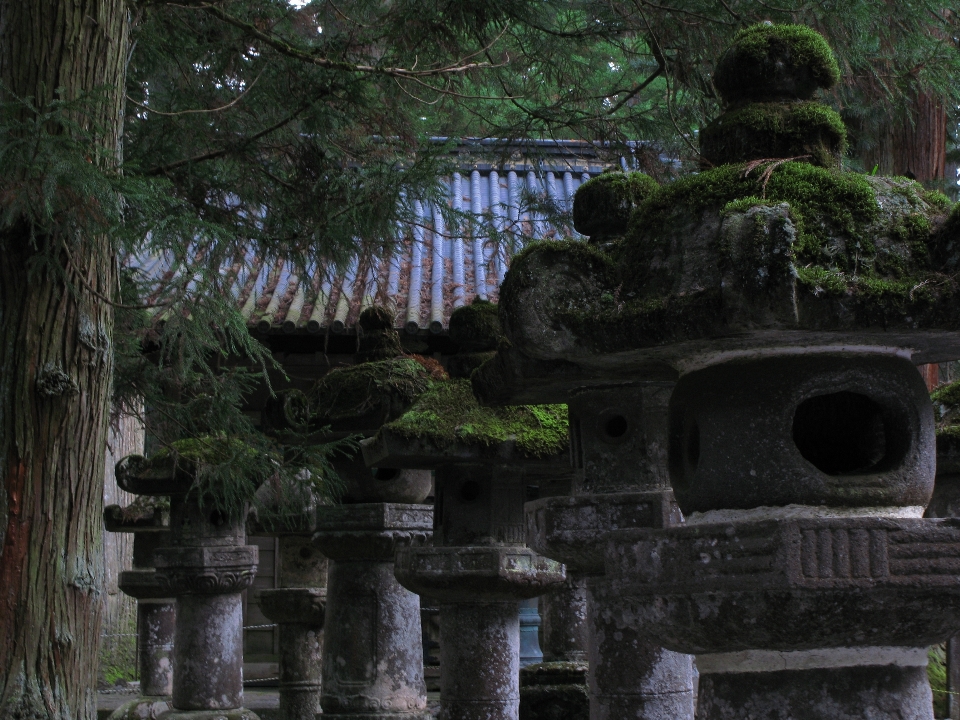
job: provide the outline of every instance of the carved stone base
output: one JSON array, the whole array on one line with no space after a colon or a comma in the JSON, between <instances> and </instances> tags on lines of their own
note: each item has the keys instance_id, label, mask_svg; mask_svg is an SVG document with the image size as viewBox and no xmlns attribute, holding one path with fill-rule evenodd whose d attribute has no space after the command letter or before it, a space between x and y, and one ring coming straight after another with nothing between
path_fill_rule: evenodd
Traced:
<instances>
[{"instance_id":1,"label":"carved stone base","mask_svg":"<svg viewBox=\"0 0 960 720\"><path fill-rule=\"evenodd\" d=\"M429 541L432 524L432 508L426 505L394 503L327 506L318 509L314 543L329 559L321 702L324 717L369 718L378 720L419 718L426 710L426 688L424 683L419 598L401 586L394 575L393 555L397 548Z\"/></svg>"},{"instance_id":2,"label":"carved stone base","mask_svg":"<svg viewBox=\"0 0 960 720\"><path fill-rule=\"evenodd\" d=\"M659 530L639 530L613 534L607 548L607 580L592 587L608 607L607 618L610 628L632 628L675 650L699 654L757 650L790 651L872 646L918 646L935 644L949 638L960 624L960 527L950 520L861 517L844 517L724 522Z\"/></svg>"}]
</instances>

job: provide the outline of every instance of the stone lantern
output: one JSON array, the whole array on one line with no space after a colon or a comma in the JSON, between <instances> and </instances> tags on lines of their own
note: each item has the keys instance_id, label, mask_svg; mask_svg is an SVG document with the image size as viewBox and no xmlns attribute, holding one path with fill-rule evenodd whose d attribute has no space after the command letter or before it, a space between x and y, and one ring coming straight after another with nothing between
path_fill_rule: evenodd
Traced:
<instances>
[{"instance_id":1,"label":"stone lantern","mask_svg":"<svg viewBox=\"0 0 960 720\"><path fill-rule=\"evenodd\" d=\"M659 523L630 521L630 530L613 513L595 523L608 531L603 543L604 575L591 583L597 668L609 662L649 664L651 644L670 652L695 655L700 673L697 720L932 718L926 647L960 630L960 530L950 520L921 519L933 486L935 455L933 410L916 365L960 357L960 288L957 281L960 215L945 198L905 179L864 176L839 169L846 133L836 113L812 99L817 87L830 88L840 74L824 39L806 27L765 24L743 30L717 65L715 82L726 103L724 114L701 132L702 156L713 169L655 188L637 203L621 240L540 243L515 259L501 289L501 317L509 343L472 376L480 400L493 404L569 401L572 415L590 413L580 429L584 483L639 482L649 468L640 458L665 451L670 483L686 523L677 524L666 498L650 506ZM634 463L621 465L604 443L646 427ZM543 508L533 522L558 546L575 535ZM602 698L591 697L592 720L606 717ZM618 635L644 638L646 644L605 644ZM644 420L657 415L662 439ZM675 717L645 710L630 717ZM585 430L598 435L591 450Z\"/></svg>"},{"instance_id":2,"label":"stone lantern","mask_svg":"<svg viewBox=\"0 0 960 720\"><path fill-rule=\"evenodd\" d=\"M245 511L229 515L214 507L197 489L194 482L203 465L202 455L191 451L204 446L205 439L174 444L174 452L159 454L148 460L138 456L127 456L117 466L117 481L121 488L134 494L170 498L170 542L154 550L155 580L163 595L176 598L176 617L173 660L172 709L161 715L162 720L256 720L257 716L243 707L241 592L251 586L256 573L258 555L256 546L245 545Z\"/></svg>"},{"instance_id":3,"label":"stone lantern","mask_svg":"<svg viewBox=\"0 0 960 720\"><path fill-rule=\"evenodd\" d=\"M465 377L436 381L400 418L384 425L374 437L362 443L366 462L371 466L435 467L436 501L433 547L403 549L397 554L396 576L405 587L436 600L440 609L441 644L440 653L441 717L447 720L480 720L484 718L517 718L519 701L519 601L540 595L564 579L562 565L539 556L524 546L523 508L528 469L561 471L566 463L567 432L563 408L521 408L497 412L479 409ZM477 328L483 307L470 306L456 310L451 319L452 337L464 326ZM457 364L470 365L464 357Z\"/></svg>"},{"instance_id":4,"label":"stone lantern","mask_svg":"<svg viewBox=\"0 0 960 720\"><path fill-rule=\"evenodd\" d=\"M126 507L111 505L104 509L104 521L106 529L111 532L133 533L133 568L120 573L119 587L126 594L137 599L138 665L140 681L140 697L126 703L111 714L111 720L139 720L156 717L170 708L173 676L173 645L175 622L175 601L159 586L155 576L153 553L157 547L169 544L170 509L168 500L160 498L140 497Z\"/></svg>"},{"instance_id":5,"label":"stone lantern","mask_svg":"<svg viewBox=\"0 0 960 720\"><path fill-rule=\"evenodd\" d=\"M277 624L279 653L279 703L282 720L314 720L320 710L322 657L328 561L311 543L316 528L315 515L316 502L307 489L290 489L297 501L288 504L297 506L297 513L286 512L279 505L275 489L265 485L258 492L265 509L264 518L248 519L248 532L276 536L278 547L279 580L277 587L260 590L257 597L261 611L270 620Z\"/></svg>"},{"instance_id":6,"label":"stone lantern","mask_svg":"<svg viewBox=\"0 0 960 720\"><path fill-rule=\"evenodd\" d=\"M387 467L367 468L358 453L331 460L336 472L344 482L339 504L317 506L312 544L329 559L324 630L321 704L324 717L345 720L408 720L423 717L426 710L419 597L400 586L394 576L394 556L398 548L428 544L433 526L432 507L423 503L432 490L429 470ZM429 385L432 375L442 371L427 360L403 356L390 313L376 306L362 312L358 322L360 333L359 364L335 369L323 377L309 394L288 393L268 411L268 422L277 429L294 428L322 440L373 434L382 424L400 416Z\"/></svg>"}]
</instances>

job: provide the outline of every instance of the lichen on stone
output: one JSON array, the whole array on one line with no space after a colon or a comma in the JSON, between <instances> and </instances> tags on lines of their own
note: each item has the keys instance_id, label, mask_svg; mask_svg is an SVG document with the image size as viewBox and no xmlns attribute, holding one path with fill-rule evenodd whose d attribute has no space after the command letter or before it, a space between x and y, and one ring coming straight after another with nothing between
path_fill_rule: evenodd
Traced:
<instances>
[{"instance_id":1,"label":"lichen on stone","mask_svg":"<svg viewBox=\"0 0 960 720\"><path fill-rule=\"evenodd\" d=\"M385 429L402 437L427 439L441 447L458 443L481 446L490 446L513 440L523 453L532 457L546 457L564 452L568 445L568 422L566 405L484 407L479 405L467 379L452 379L445 382L434 383L430 390L420 396L411 408L398 419L386 425Z\"/></svg>"},{"instance_id":2,"label":"lichen on stone","mask_svg":"<svg viewBox=\"0 0 960 720\"><path fill-rule=\"evenodd\" d=\"M621 235L626 231L632 211L638 205L659 187L656 181L650 176L637 172L627 173L615 171L604 173L582 184L575 193L573 208L573 220L575 229L595 242Z\"/></svg>"},{"instance_id":3,"label":"lichen on stone","mask_svg":"<svg viewBox=\"0 0 960 720\"><path fill-rule=\"evenodd\" d=\"M741 30L735 37L731 46L719 60L713 82L727 104L746 99L809 99L818 88L829 89L839 82L840 70L832 49L821 35L809 27L798 25L761 23Z\"/></svg>"}]
</instances>

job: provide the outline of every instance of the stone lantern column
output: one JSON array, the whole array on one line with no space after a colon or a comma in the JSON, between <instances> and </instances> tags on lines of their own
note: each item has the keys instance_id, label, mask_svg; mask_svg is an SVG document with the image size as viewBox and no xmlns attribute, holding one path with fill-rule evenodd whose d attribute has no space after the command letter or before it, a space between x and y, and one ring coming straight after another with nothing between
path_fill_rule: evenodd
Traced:
<instances>
[{"instance_id":1,"label":"stone lantern column","mask_svg":"<svg viewBox=\"0 0 960 720\"><path fill-rule=\"evenodd\" d=\"M415 720L426 716L426 690L424 682L419 598L399 584L394 576L394 555L401 548L422 546L430 541L433 522L431 506L419 504L430 491L430 473L419 470L400 471L383 468L374 473L358 462L340 462L336 469L349 480L353 497L395 498L398 502L380 501L318 507L314 543L330 561L327 591L327 615L324 644L322 704L324 717L339 720Z\"/></svg>"},{"instance_id":2,"label":"stone lantern column","mask_svg":"<svg viewBox=\"0 0 960 720\"><path fill-rule=\"evenodd\" d=\"M441 631L441 717L445 720L479 720L483 718L518 718L519 706L519 600L537 596L564 579L562 566L538 556L523 545L522 505L523 501L522 469L494 464L457 464L441 466L436 470L438 514L436 547L404 550L398 553L396 574L403 585L439 600Z\"/></svg>"},{"instance_id":3,"label":"stone lantern column","mask_svg":"<svg viewBox=\"0 0 960 720\"><path fill-rule=\"evenodd\" d=\"M151 461L135 456L126 457L117 467L118 484L129 493L171 497L170 544L155 550L155 578L163 593L176 598L176 621L174 645L173 709L163 714L163 720L256 720L257 716L243 707L241 592L252 585L257 565L257 547L245 544L245 517L228 517L204 504L193 494L187 494L193 484L192 464L183 460L179 466L172 456L166 455Z\"/></svg>"},{"instance_id":4,"label":"stone lantern column","mask_svg":"<svg viewBox=\"0 0 960 720\"><path fill-rule=\"evenodd\" d=\"M278 588L261 590L259 594L260 608L264 615L279 626L279 683L280 709L284 720L313 720L320 711L323 634L326 600L327 560L312 544L311 537L293 533L279 534L280 584Z\"/></svg>"},{"instance_id":5,"label":"stone lantern column","mask_svg":"<svg viewBox=\"0 0 960 720\"><path fill-rule=\"evenodd\" d=\"M104 509L105 528L111 532L129 532L134 534L133 569L120 572L119 587L126 594L137 599L138 655L138 666L140 681L140 696L116 709L110 716L111 720L140 720L144 718L154 718L170 708L173 672L173 646L175 622L175 601L157 584L153 563L153 549L169 542L169 506L167 502L148 498L140 498L125 509L115 504Z\"/></svg>"},{"instance_id":6,"label":"stone lantern column","mask_svg":"<svg viewBox=\"0 0 960 720\"><path fill-rule=\"evenodd\" d=\"M527 505L528 537L530 544L543 553L563 561L575 578L579 577L584 593L591 720L615 720L622 717L659 718L694 718L693 658L663 649L645 633L611 625L607 604L593 594L592 585L604 575L603 552L607 533L616 528L668 527L682 522L668 483L666 456L666 410L671 391L670 383L646 383L612 389L592 388L573 393L569 402L574 489L573 496L541 499Z\"/></svg>"}]
</instances>

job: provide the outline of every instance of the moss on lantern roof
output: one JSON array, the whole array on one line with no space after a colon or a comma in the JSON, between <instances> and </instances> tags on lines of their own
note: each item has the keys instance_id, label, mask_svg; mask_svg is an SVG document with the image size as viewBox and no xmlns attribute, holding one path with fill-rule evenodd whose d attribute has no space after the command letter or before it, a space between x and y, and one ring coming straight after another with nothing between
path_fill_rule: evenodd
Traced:
<instances>
[{"instance_id":1,"label":"moss on lantern roof","mask_svg":"<svg viewBox=\"0 0 960 720\"><path fill-rule=\"evenodd\" d=\"M652 177L639 172L626 173L616 171L604 173L583 183L577 190L574 197L573 212L574 227L578 232L595 240L621 235L627 230L632 210L658 189L659 185Z\"/></svg>"},{"instance_id":2,"label":"moss on lantern roof","mask_svg":"<svg viewBox=\"0 0 960 720\"><path fill-rule=\"evenodd\" d=\"M261 452L245 443L240 438L213 435L177 440L160 449L146 461L149 467L165 467L172 456L177 462L184 461L196 465L222 465L229 462L254 460L262 456Z\"/></svg>"},{"instance_id":3,"label":"moss on lantern roof","mask_svg":"<svg viewBox=\"0 0 960 720\"><path fill-rule=\"evenodd\" d=\"M454 310L449 320L449 332L451 340L457 344L459 352L475 352L495 350L503 335L499 319L497 304L476 297L471 304L462 306Z\"/></svg>"},{"instance_id":4,"label":"moss on lantern roof","mask_svg":"<svg viewBox=\"0 0 960 720\"><path fill-rule=\"evenodd\" d=\"M870 279L905 280L927 266L931 227L930 215L942 214L940 199L912 181L893 178L878 178L794 162L773 162L722 166L666 185L639 207L634 216L631 229L619 249L618 264L642 270L636 276L636 283L646 296L656 287L647 269L655 253L667 251L673 237L692 222L699 223L704 212L728 213L744 210L753 205L787 203L797 231L792 260L799 270L805 268L820 269Z\"/></svg>"},{"instance_id":5,"label":"moss on lantern roof","mask_svg":"<svg viewBox=\"0 0 960 720\"><path fill-rule=\"evenodd\" d=\"M318 381L311 393L312 416L322 423L359 417L388 401L395 410L394 417L402 412L422 393L430 387L431 381L430 371L421 363L411 358L396 358L365 363L334 369Z\"/></svg>"},{"instance_id":6,"label":"moss on lantern roof","mask_svg":"<svg viewBox=\"0 0 960 720\"><path fill-rule=\"evenodd\" d=\"M412 407L398 419L383 427L402 437L413 438L426 438L440 447L455 443L488 446L512 440L521 451L530 457L548 457L566 451L568 444L568 419L566 405L526 405L503 407L484 407L479 405L466 378L434 383L428 391L419 397Z\"/></svg>"},{"instance_id":7,"label":"moss on lantern roof","mask_svg":"<svg viewBox=\"0 0 960 720\"><path fill-rule=\"evenodd\" d=\"M838 167L846 147L846 128L839 114L825 105L815 102L764 102L749 104L722 114L700 131L700 146L703 157L713 165L719 165L742 162L757 158L792 158L823 167Z\"/></svg>"},{"instance_id":8,"label":"moss on lantern roof","mask_svg":"<svg viewBox=\"0 0 960 720\"><path fill-rule=\"evenodd\" d=\"M806 100L810 98L817 88L829 89L839 82L840 70L832 49L823 37L813 29L800 25L761 23L741 30L734 38L732 45L719 60L713 82L726 102L775 98Z\"/></svg>"}]
</instances>

